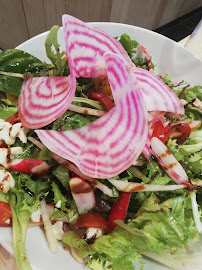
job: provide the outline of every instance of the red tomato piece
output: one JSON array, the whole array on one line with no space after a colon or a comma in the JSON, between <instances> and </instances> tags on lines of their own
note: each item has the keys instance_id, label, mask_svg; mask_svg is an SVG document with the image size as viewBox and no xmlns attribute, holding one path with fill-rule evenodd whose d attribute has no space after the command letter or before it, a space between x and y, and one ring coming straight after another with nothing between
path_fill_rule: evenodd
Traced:
<instances>
[{"instance_id":1,"label":"red tomato piece","mask_svg":"<svg viewBox=\"0 0 202 270\"><path fill-rule=\"evenodd\" d=\"M163 125L161 122L161 121L158 120L154 125L154 131L153 129L152 137L156 137L162 141L164 143L166 142L169 137L171 133L172 128L171 127L169 123L165 128Z\"/></svg>"},{"instance_id":2,"label":"red tomato piece","mask_svg":"<svg viewBox=\"0 0 202 270\"><path fill-rule=\"evenodd\" d=\"M96 213L88 213L80 215L76 222L75 221L74 228L77 229L81 229L88 228L90 227L104 229L102 230L108 231L108 224L106 220L100 215Z\"/></svg>"},{"instance_id":3,"label":"red tomato piece","mask_svg":"<svg viewBox=\"0 0 202 270\"><path fill-rule=\"evenodd\" d=\"M8 203L2 202L0 200L0 227L12 227L12 220L11 222L12 217L12 213L10 205ZM9 224L5 222L8 220L10 220L10 223Z\"/></svg>"},{"instance_id":4,"label":"red tomato piece","mask_svg":"<svg viewBox=\"0 0 202 270\"><path fill-rule=\"evenodd\" d=\"M114 106L114 105L110 98L106 95L102 93L98 92L93 92L95 93L91 93L89 96L90 99L96 100L104 104L104 105L107 109L108 111L112 109Z\"/></svg>"}]
</instances>

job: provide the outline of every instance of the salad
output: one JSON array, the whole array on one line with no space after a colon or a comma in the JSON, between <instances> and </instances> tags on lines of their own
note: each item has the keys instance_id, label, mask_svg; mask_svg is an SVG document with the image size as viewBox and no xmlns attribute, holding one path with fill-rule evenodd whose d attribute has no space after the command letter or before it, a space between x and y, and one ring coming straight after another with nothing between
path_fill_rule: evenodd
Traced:
<instances>
[{"instance_id":1,"label":"salad","mask_svg":"<svg viewBox=\"0 0 202 270\"><path fill-rule=\"evenodd\" d=\"M30 54L15 49L0 52L0 90L2 95L0 113L0 227L12 227L13 235L13 249L19 270L31 269L25 246L27 230L31 226L43 226L50 252L57 253L58 240L69 246L72 255L77 261L94 270L104 270L134 269L134 260L141 261L142 254L175 269L183 269L183 264L193 268L193 258L198 255L196 248L200 247L200 234L202 230L201 217L202 153L201 127L202 107L202 86L190 86L186 81L172 82L166 74L155 74L155 66L147 49L126 34L113 38L104 32L69 15L63 15L63 23L66 51L61 51L57 40L58 26L54 26L50 31L45 43L46 53L52 64L44 63Z\"/></svg>"}]
</instances>

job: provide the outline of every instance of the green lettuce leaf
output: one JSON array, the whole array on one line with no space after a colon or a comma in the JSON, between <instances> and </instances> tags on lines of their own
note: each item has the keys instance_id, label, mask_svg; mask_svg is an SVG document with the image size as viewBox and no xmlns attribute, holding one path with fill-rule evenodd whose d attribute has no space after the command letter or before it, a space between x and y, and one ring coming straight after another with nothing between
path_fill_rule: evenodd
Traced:
<instances>
[{"instance_id":1,"label":"green lettuce leaf","mask_svg":"<svg viewBox=\"0 0 202 270\"><path fill-rule=\"evenodd\" d=\"M58 42L57 37L58 31L60 27L56 25L57 26L53 26L50 31L45 42L46 53L48 58L50 59L54 66L54 69L51 70L51 74L49 74L55 76L59 76L68 75L69 73L68 67L68 63L67 59L64 60L65 55L66 57L66 52L64 51L60 52L60 46ZM54 49L54 50L52 49L53 47Z\"/></svg>"},{"instance_id":2,"label":"green lettuce leaf","mask_svg":"<svg viewBox=\"0 0 202 270\"><path fill-rule=\"evenodd\" d=\"M13 103L7 99L1 99L0 115L0 119L6 120L7 119L18 111L18 105Z\"/></svg>"},{"instance_id":3,"label":"green lettuce leaf","mask_svg":"<svg viewBox=\"0 0 202 270\"><path fill-rule=\"evenodd\" d=\"M148 70L148 66L147 62L146 57L142 58L132 58L133 63L138 67L143 69ZM154 70L154 66L152 62L152 67Z\"/></svg>"},{"instance_id":4,"label":"green lettuce leaf","mask_svg":"<svg viewBox=\"0 0 202 270\"><path fill-rule=\"evenodd\" d=\"M69 185L69 181L70 177L68 168L62 165L60 165L53 171L53 175L59 179L59 180L64 187L67 188Z\"/></svg>"},{"instance_id":5,"label":"green lettuce leaf","mask_svg":"<svg viewBox=\"0 0 202 270\"><path fill-rule=\"evenodd\" d=\"M119 41L122 45L130 57L132 57L135 52L136 54L136 49L139 44L136 40L131 40L130 36L129 36L125 33L126 34L122 34L118 40L119 40Z\"/></svg>"},{"instance_id":6,"label":"green lettuce leaf","mask_svg":"<svg viewBox=\"0 0 202 270\"><path fill-rule=\"evenodd\" d=\"M8 203L9 202L9 198L7 194L2 192L0 192L0 201ZM1 169L2 169L2 168L1 167Z\"/></svg>"},{"instance_id":7,"label":"green lettuce leaf","mask_svg":"<svg viewBox=\"0 0 202 270\"><path fill-rule=\"evenodd\" d=\"M159 164L155 160L151 159L151 163L147 163L147 165L145 169L143 170L142 175L143 173L142 179L144 183L150 183L156 185L165 185L171 182L173 180L167 176L162 170Z\"/></svg>"},{"instance_id":8,"label":"green lettuce leaf","mask_svg":"<svg viewBox=\"0 0 202 270\"><path fill-rule=\"evenodd\" d=\"M199 86L190 87L186 88L186 90L180 93L180 98L184 99L188 102L192 101L193 99L197 98L201 100L202 100L202 86L197 85Z\"/></svg>"},{"instance_id":9,"label":"green lettuce leaf","mask_svg":"<svg viewBox=\"0 0 202 270\"><path fill-rule=\"evenodd\" d=\"M68 111L66 112L54 122L52 129L55 130L70 130L80 128L92 122L97 119L97 117L89 115L84 115L70 111Z\"/></svg>"},{"instance_id":10,"label":"green lettuce leaf","mask_svg":"<svg viewBox=\"0 0 202 270\"><path fill-rule=\"evenodd\" d=\"M44 145L40 152L39 157L39 159L45 161L49 161L51 158L51 151L46 147Z\"/></svg>"},{"instance_id":11,"label":"green lettuce leaf","mask_svg":"<svg viewBox=\"0 0 202 270\"><path fill-rule=\"evenodd\" d=\"M176 158L176 159L182 163L189 177L193 180L198 177L198 174L202 173L202 136L202 131L200 130L195 130L191 132L190 136L183 145L178 145L175 140L169 139L167 143L167 145L169 149Z\"/></svg>"},{"instance_id":12,"label":"green lettuce leaf","mask_svg":"<svg viewBox=\"0 0 202 270\"><path fill-rule=\"evenodd\" d=\"M22 147L23 151L23 153L22 154L18 156L18 159L26 158L31 159L39 159L39 157L41 150L34 145L34 144L29 141L28 140L26 144L22 143L18 138L15 143L14 142L13 147Z\"/></svg>"},{"instance_id":13,"label":"green lettuce leaf","mask_svg":"<svg viewBox=\"0 0 202 270\"><path fill-rule=\"evenodd\" d=\"M147 200L145 200L142 206L139 210L135 218L129 224L129 226L135 227L144 232L148 234L164 245L164 249L168 247L172 249L176 249L177 247L181 247L188 244L189 240L193 239L198 237L198 235L193 218L191 202L189 197L183 196L173 197L161 203L158 203L158 197L152 194Z\"/></svg>"},{"instance_id":14,"label":"green lettuce leaf","mask_svg":"<svg viewBox=\"0 0 202 270\"><path fill-rule=\"evenodd\" d=\"M47 69L45 64L35 57L27 53L20 50L14 49L10 49L5 51L0 52L0 70L6 72L18 73L25 74L32 74L33 76L46 75L47 75ZM5 75L0 75L0 91L15 95L15 96L19 96L21 89L23 80L20 78L13 77Z\"/></svg>"},{"instance_id":15,"label":"green lettuce leaf","mask_svg":"<svg viewBox=\"0 0 202 270\"><path fill-rule=\"evenodd\" d=\"M89 260L87 262L86 267L87 267L93 270L111 270L112 268L112 263L107 260L104 256L99 255L99 257L95 254L96 255L91 255Z\"/></svg>"},{"instance_id":16,"label":"green lettuce leaf","mask_svg":"<svg viewBox=\"0 0 202 270\"><path fill-rule=\"evenodd\" d=\"M196 120L201 120L202 118L202 111L194 106L193 101L197 98L200 100L202 100L202 86L198 85L193 87L187 87L188 84L186 82L182 81L179 86L176 86L172 83L167 74L164 74L166 75L161 77L164 82L182 99L186 100L188 103L189 104L185 105L185 119Z\"/></svg>"},{"instance_id":17,"label":"green lettuce leaf","mask_svg":"<svg viewBox=\"0 0 202 270\"><path fill-rule=\"evenodd\" d=\"M193 120L201 120L202 118L202 112L201 110L197 108L192 105L189 105L185 107L185 114L188 119Z\"/></svg>"},{"instance_id":18,"label":"green lettuce leaf","mask_svg":"<svg viewBox=\"0 0 202 270\"><path fill-rule=\"evenodd\" d=\"M97 239L94 244L88 245L85 240L81 239L75 232L71 231L64 235L63 242L78 249L80 256L84 258L89 255L93 258L97 257L101 262L105 257L105 262L107 262L109 266L113 270L122 269L133 270L134 263L134 259L141 257L136 247L135 239L132 239L131 234L121 228L108 235L103 236Z\"/></svg>"},{"instance_id":19,"label":"green lettuce leaf","mask_svg":"<svg viewBox=\"0 0 202 270\"><path fill-rule=\"evenodd\" d=\"M12 172L12 174L15 180L15 186L10 190L8 194L9 198L9 203L11 207L12 211L12 216L13 244L13 248L15 256L16 261L19 269L24 270L31 270L31 267L27 257L25 245L27 231L28 225L31 215L38 207L40 202L39 198L47 192L50 188L49 183L41 181L40 179L37 181L33 181L28 175L20 173L16 173Z\"/></svg>"},{"instance_id":20,"label":"green lettuce leaf","mask_svg":"<svg viewBox=\"0 0 202 270\"><path fill-rule=\"evenodd\" d=\"M65 189L66 194L64 195L61 191L58 185L54 182L52 182L52 191L54 196L53 197L53 202L55 205L59 202L57 201L61 201L61 205L60 209L55 209L52 214L51 219L52 220L66 216L69 222L71 222L77 218L78 217L78 213L74 200L70 199L69 193Z\"/></svg>"},{"instance_id":21,"label":"green lettuce leaf","mask_svg":"<svg viewBox=\"0 0 202 270\"><path fill-rule=\"evenodd\" d=\"M68 232L64 235L63 242L78 249L80 256L84 258L90 255L90 260L87 265L92 269L96 266L100 269L104 269L106 262L109 263L109 269L117 270L118 269L125 269L132 270L134 266L134 259L139 260L141 254L149 253L158 254L167 250L173 253L179 248L183 247L188 244L190 240L197 239L198 235L193 218L192 211L191 200L186 194L179 196L175 196L161 202L156 195L153 194L145 200L134 218L126 224L122 221L117 220L116 222L118 225L112 232L97 239L93 244L89 245L74 232L72 231Z\"/></svg>"}]
</instances>

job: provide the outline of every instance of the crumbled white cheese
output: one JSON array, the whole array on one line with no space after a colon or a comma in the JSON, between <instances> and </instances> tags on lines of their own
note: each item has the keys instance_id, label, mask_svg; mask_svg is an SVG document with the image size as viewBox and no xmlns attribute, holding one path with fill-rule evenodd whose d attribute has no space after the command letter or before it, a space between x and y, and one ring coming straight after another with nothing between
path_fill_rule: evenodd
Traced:
<instances>
[{"instance_id":1,"label":"crumbled white cheese","mask_svg":"<svg viewBox=\"0 0 202 270\"><path fill-rule=\"evenodd\" d=\"M21 123L17 123L13 125L11 130L10 135L13 138L17 137L22 141L20 142L27 143L27 139L24 128L23 128Z\"/></svg>"},{"instance_id":2,"label":"crumbled white cheese","mask_svg":"<svg viewBox=\"0 0 202 270\"><path fill-rule=\"evenodd\" d=\"M11 220L12 219L8 219L3 223L10 224Z\"/></svg>"},{"instance_id":3,"label":"crumbled white cheese","mask_svg":"<svg viewBox=\"0 0 202 270\"><path fill-rule=\"evenodd\" d=\"M38 208L38 209L33 212L31 216L31 220L34 222L40 222L41 215L41 211L39 207Z\"/></svg>"},{"instance_id":4,"label":"crumbled white cheese","mask_svg":"<svg viewBox=\"0 0 202 270\"><path fill-rule=\"evenodd\" d=\"M3 140L7 145L11 145L14 144L17 137L24 143L27 143L27 139L25 129L23 128L21 123L17 123L13 125L11 123L7 122L6 122L2 119L0 119L0 140Z\"/></svg>"},{"instance_id":5,"label":"crumbled white cheese","mask_svg":"<svg viewBox=\"0 0 202 270\"><path fill-rule=\"evenodd\" d=\"M63 229L63 222L61 221L56 221L56 223L52 225L53 229L53 231L57 239L58 240L62 240L64 233L65 233Z\"/></svg>"},{"instance_id":6,"label":"crumbled white cheese","mask_svg":"<svg viewBox=\"0 0 202 270\"><path fill-rule=\"evenodd\" d=\"M88 227L90 228L87 228L85 232L86 238L86 239L90 239L94 237L94 238L98 238L102 236L104 234L102 229L98 228Z\"/></svg>"},{"instance_id":7,"label":"crumbled white cheese","mask_svg":"<svg viewBox=\"0 0 202 270\"><path fill-rule=\"evenodd\" d=\"M10 172L4 170L0 170L0 191L4 193L6 193L11 189L9 188L14 187L15 183L15 181L11 174L10 173Z\"/></svg>"},{"instance_id":8,"label":"crumbled white cheese","mask_svg":"<svg viewBox=\"0 0 202 270\"><path fill-rule=\"evenodd\" d=\"M61 200L59 200L55 206L55 207L59 209L60 207L61 209Z\"/></svg>"},{"instance_id":9,"label":"crumbled white cheese","mask_svg":"<svg viewBox=\"0 0 202 270\"><path fill-rule=\"evenodd\" d=\"M12 159L19 157L17 156L23 153L23 151L22 147L12 147L10 148L0 148L0 164L4 166L6 168L7 168L9 160Z\"/></svg>"}]
</instances>

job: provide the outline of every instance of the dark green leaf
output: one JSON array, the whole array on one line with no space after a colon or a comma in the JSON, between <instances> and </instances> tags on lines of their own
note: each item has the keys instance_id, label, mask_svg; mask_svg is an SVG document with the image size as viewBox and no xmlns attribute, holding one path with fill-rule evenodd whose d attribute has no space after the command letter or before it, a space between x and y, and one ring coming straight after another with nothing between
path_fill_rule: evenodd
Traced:
<instances>
[{"instance_id":1,"label":"dark green leaf","mask_svg":"<svg viewBox=\"0 0 202 270\"><path fill-rule=\"evenodd\" d=\"M57 177L64 187L67 188L69 184L69 178L70 180L69 172L68 168L64 167L66 166L60 165L53 171L53 175Z\"/></svg>"},{"instance_id":2,"label":"dark green leaf","mask_svg":"<svg viewBox=\"0 0 202 270\"><path fill-rule=\"evenodd\" d=\"M78 212L75 204L73 200L71 200L66 196L63 194L62 193L59 187L56 183L53 182L52 185L52 190L54 194L54 196L53 201L55 205L59 202L57 201L61 201L61 205L60 209L53 211L51 218L53 221L54 219L66 216L69 222L73 221L74 220L78 217ZM67 193L66 195L68 195Z\"/></svg>"},{"instance_id":3,"label":"dark green leaf","mask_svg":"<svg viewBox=\"0 0 202 270\"><path fill-rule=\"evenodd\" d=\"M0 75L0 91L11 94L17 96L19 96L21 89L22 85L22 81L24 81L20 78L17 78L5 75Z\"/></svg>"},{"instance_id":4,"label":"dark green leaf","mask_svg":"<svg viewBox=\"0 0 202 270\"><path fill-rule=\"evenodd\" d=\"M41 74L47 74L47 72L46 65L40 61L40 60L33 56L27 53L20 50L14 49L10 49L0 53L0 71L16 73L27 74L32 74L33 76L37 76ZM0 91L1 91L12 94L16 96L19 96L21 90L22 84L22 80L21 78L17 78L4 75L0 75Z\"/></svg>"},{"instance_id":5,"label":"dark green leaf","mask_svg":"<svg viewBox=\"0 0 202 270\"><path fill-rule=\"evenodd\" d=\"M68 63L67 58L64 60L65 55L66 57L66 52L64 51L60 52L60 46L58 43L57 38L57 34L60 27L56 25L57 26L53 26L50 31L45 42L46 53L48 58L50 59L54 66L53 73L52 75L57 76L68 75L69 72L68 67ZM53 49L54 46L54 51Z\"/></svg>"},{"instance_id":6,"label":"dark green leaf","mask_svg":"<svg viewBox=\"0 0 202 270\"><path fill-rule=\"evenodd\" d=\"M68 111L60 117L54 122L52 130L67 130L76 129L84 126L92 122L97 119L97 117L88 115L84 115L70 111Z\"/></svg>"}]
</instances>

